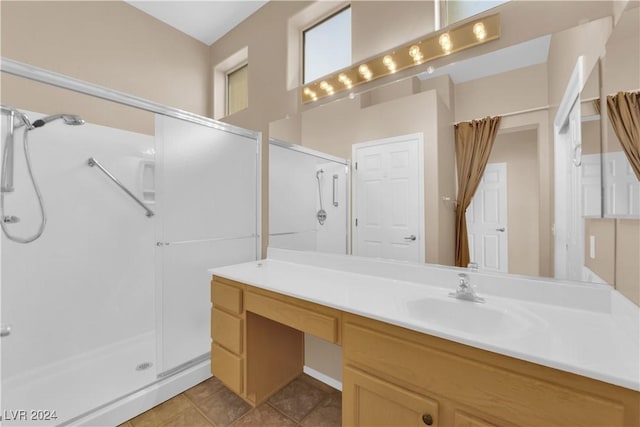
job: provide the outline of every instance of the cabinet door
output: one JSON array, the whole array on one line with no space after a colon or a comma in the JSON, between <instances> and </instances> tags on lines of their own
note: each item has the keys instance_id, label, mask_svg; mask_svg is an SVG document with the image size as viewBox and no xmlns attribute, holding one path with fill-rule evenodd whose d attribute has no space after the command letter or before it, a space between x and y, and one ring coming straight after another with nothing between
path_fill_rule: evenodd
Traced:
<instances>
[{"instance_id":1,"label":"cabinet door","mask_svg":"<svg viewBox=\"0 0 640 427\"><path fill-rule=\"evenodd\" d=\"M395 385L345 366L343 374L343 422L345 426L379 427L396 426L438 426L438 403L431 399L399 387Z\"/></svg>"}]
</instances>

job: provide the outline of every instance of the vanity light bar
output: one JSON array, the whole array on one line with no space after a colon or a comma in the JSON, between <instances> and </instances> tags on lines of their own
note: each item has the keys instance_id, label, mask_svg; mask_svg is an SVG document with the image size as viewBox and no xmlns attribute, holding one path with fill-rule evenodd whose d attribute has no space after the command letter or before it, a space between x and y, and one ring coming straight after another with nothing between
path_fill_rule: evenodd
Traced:
<instances>
[{"instance_id":1,"label":"vanity light bar","mask_svg":"<svg viewBox=\"0 0 640 427\"><path fill-rule=\"evenodd\" d=\"M353 87L435 59L441 57L500 38L500 14L493 14L429 36L421 40L408 44L364 62L325 77L303 86L302 91L302 100L304 104L347 90Z\"/></svg>"}]
</instances>

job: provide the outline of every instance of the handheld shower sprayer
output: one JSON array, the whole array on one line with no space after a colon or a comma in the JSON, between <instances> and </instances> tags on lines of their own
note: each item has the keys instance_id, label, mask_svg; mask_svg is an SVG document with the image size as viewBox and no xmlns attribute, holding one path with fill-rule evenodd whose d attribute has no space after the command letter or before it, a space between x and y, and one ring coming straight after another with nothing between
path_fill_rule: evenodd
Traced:
<instances>
[{"instance_id":1,"label":"handheld shower sprayer","mask_svg":"<svg viewBox=\"0 0 640 427\"><path fill-rule=\"evenodd\" d=\"M316 214L316 217L320 225L324 225L327 217L327 213L324 209L323 204L322 192L321 177L324 173L324 169L319 169L316 173L316 178L318 185L318 192L319 196L320 208Z\"/></svg>"},{"instance_id":2,"label":"handheld shower sprayer","mask_svg":"<svg viewBox=\"0 0 640 427\"><path fill-rule=\"evenodd\" d=\"M57 114L51 115L37 120L32 123L33 128L41 127L48 123L58 119L62 119L66 125L71 125L73 126L82 125L86 122L82 118L76 115L66 114Z\"/></svg>"},{"instance_id":3,"label":"handheld shower sprayer","mask_svg":"<svg viewBox=\"0 0 640 427\"><path fill-rule=\"evenodd\" d=\"M8 113L9 124L2 157L2 172L0 180L0 226L8 239L18 243L29 243L39 238L43 233L46 222L46 214L43 199L33 173L29 149L28 132L60 118L68 125L81 125L85 123L81 117L69 114L56 114L39 119L31 123L29 119L25 114L10 106L0 105L2 112ZM4 215L4 199L5 193L14 191L13 184L14 154L14 136L17 129L24 126L23 145L26 168L38 202L41 214L41 222L37 232L33 235L25 238L12 235L7 229L7 225L18 222L19 218L12 215Z\"/></svg>"}]
</instances>

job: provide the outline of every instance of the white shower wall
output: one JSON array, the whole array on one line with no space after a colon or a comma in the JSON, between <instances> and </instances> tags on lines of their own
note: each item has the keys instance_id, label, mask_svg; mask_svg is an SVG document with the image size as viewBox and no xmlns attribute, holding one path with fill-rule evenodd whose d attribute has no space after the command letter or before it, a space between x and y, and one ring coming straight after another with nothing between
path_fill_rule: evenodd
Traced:
<instances>
[{"instance_id":1,"label":"white shower wall","mask_svg":"<svg viewBox=\"0 0 640 427\"><path fill-rule=\"evenodd\" d=\"M333 162L326 162L316 166L316 170L321 170L320 179L322 191L323 207L327 214L326 220L322 226L317 221L316 250L320 252L324 252L344 254L347 253L347 212L348 202L347 198L348 182L348 169L346 165ZM320 209L319 197L316 197L316 210Z\"/></svg>"},{"instance_id":2,"label":"white shower wall","mask_svg":"<svg viewBox=\"0 0 640 427\"><path fill-rule=\"evenodd\" d=\"M347 253L347 222L348 200L348 167L344 164L324 159L304 152L270 144L269 163L269 246L288 249L340 253ZM316 215L320 207L318 184L316 174L321 168L324 172L320 175L323 199L323 207L328 214L323 226L319 224ZM336 186L336 200L339 206L334 206L333 175L338 175Z\"/></svg>"},{"instance_id":3,"label":"white shower wall","mask_svg":"<svg viewBox=\"0 0 640 427\"><path fill-rule=\"evenodd\" d=\"M154 235L154 221L144 216L144 210L119 189L98 170L87 165L87 159L93 156L136 193L140 193L140 161L154 159L154 137L96 125L66 126L59 119L29 133L33 170L42 192L47 212L47 226L41 238L30 244L16 244L2 235L2 324L12 324L12 334L2 339L3 383L20 380L42 368L110 344L148 333L154 329L154 248L150 243ZM21 222L7 226L20 237L33 234L39 225L39 213L33 191L28 180L21 148L23 129L16 132L15 192L5 195L5 215L17 215ZM43 115L33 112L26 112L32 121Z\"/></svg>"}]
</instances>

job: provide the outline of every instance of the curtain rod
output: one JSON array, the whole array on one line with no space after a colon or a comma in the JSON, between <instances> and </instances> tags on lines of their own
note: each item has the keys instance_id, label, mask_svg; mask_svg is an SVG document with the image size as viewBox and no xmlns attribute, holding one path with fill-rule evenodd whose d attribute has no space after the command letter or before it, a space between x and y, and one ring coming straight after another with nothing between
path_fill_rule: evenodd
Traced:
<instances>
[{"instance_id":1,"label":"curtain rod","mask_svg":"<svg viewBox=\"0 0 640 427\"><path fill-rule=\"evenodd\" d=\"M540 111L544 110L548 110L551 106L547 105L546 106L538 107L512 112L506 113L499 115L493 115L493 117L498 116L505 118L503 117L508 117L522 114ZM479 118L470 120L465 120L454 123L454 125L475 120L480 120L485 118L487 116Z\"/></svg>"},{"instance_id":2,"label":"curtain rod","mask_svg":"<svg viewBox=\"0 0 640 427\"><path fill-rule=\"evenodd\" d=\"M548 105L540 107L536 107L529 109L512 112L506 113L498 116L504 117L508 117L516 115L528 113L535 112L547 109L551 107ZM487 116L479 118L469 120L465 120L454 123L454 125L475 120L480 120L485 118ZM587 102L599 99L599 97L594 97L586 99L582 99L581 102ZM624 92L633 92L640 91L640 87L639 89L635 89L626 91ZM608 96L617 94L619 92L615 92ZM494 117L497 115L493 115Z\"/></svg>"}]
</instances>

